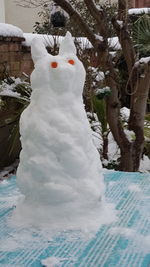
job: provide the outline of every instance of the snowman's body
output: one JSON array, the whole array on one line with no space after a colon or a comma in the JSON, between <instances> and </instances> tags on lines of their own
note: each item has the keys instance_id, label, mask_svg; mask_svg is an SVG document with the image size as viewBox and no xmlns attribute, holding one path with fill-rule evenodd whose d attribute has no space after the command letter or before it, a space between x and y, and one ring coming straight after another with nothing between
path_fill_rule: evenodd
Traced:
<instances>
[{"instance_id":1,"label":"snowman's body","mask_svg":"<svg viewBox=\"0 0 150 267\"><path fill-rule=\"evenodd\" d=\"M31 103L21 116L20 129L21 135L22 149L20 157L20 163L17 174L19 187L21 191L25 196L26 202L38 205L46 205L52 208L65 205L70 205L67 203L72 203L72 207L81 206L91 205L99 201L103 187L99 154L93 144L92 139L92 134L83 105L82 94L85 78L85 71L83 66L76 56L73 41L68 33L61 45L59 55L54 57L48 54L45 48L42 47L42 52L40 57L40 49L33 45L32 50L32 55L35 62L35 69L32 74L31 78L31 82L33 90L31 98Z\"/></svg>"}]
</instances>

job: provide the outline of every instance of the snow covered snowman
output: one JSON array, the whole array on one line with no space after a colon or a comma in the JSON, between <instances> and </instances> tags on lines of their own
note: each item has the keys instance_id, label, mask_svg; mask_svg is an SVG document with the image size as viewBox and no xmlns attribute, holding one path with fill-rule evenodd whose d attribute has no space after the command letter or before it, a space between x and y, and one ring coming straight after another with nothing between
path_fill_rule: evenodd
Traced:
<instances>
[{"instance_id":1,"label":"snow covered snowman","mask_svg":"<svg viewBox=\"0 0 150 267\"><path fill-rule=\"evenodd\" d=\"M56 57L49 54L41 40L37 39L32 42L31 52L35 67L31 77L32 93L31 102L27 109L21 114L20 127L22 150L20 156L20 162L17 173L17 179L20 190L25 195L24 204L26 210L34 207L34 217L38 219L38 213L43 212L42 217L47 216L49 220L61 218L68 220L68 218L75 217L82 213L87 212L88 208L92 209L96 205L100 205L100 201L103 189L103 177L101 173L101 166L99 154L92 141L92 133L85 111L83 103L82 94L85 78L85 70L81 62L76 55L76 49L70 33L68 32L60 45L59 53Z\"/></svg>"}]
</instances>

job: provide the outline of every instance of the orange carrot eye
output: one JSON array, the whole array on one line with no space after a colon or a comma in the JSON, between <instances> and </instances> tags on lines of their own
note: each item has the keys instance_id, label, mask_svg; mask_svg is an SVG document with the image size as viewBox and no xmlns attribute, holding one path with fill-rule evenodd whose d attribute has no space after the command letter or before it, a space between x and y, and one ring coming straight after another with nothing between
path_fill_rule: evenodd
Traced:
<instances>
[{"instance_id":1,"label":"orange carrot eye","mask_svg":"<svg viewBox=\"0 0 150 267\"><path fill-rule=\"evenodd\" d=\"M51 62L51 67L53 68L57 68L58 64L57 62Z\"/></svg>"},{"instance_id":2,"label":"orange carrot eye","mask_svg":"<svg viewBox=\"0 0 150 267\"><path fill-rule=\"evenodd\" d=\"M76 64L75 63L74 60L70 59L69 61L68 59L68 63L72 65Z\"/></svg>"}]
</instances>

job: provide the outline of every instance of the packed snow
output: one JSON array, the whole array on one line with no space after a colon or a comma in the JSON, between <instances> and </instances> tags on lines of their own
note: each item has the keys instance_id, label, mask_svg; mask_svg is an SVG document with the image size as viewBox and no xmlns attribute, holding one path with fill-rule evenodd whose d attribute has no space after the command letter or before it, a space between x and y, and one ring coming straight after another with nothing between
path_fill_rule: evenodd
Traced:
<instances>
[{"instance_id":1,"label":"packed snow","mask_svg":"<svg viewBox=\"0 0 150 267\"><path fill-rule=\"evenodd\" d=\"M136 246L140 246L141 250L145 252L145 253L149 253L150 249L150 235L145 236L142 234L137 233L136 230L128 227L115 227L110 229L110 233L113 235L118 235L118 234L125 237L129 239L133 237L136 244Z\"/></svg>"},{"instance_id":2,"label":"packed snow","mask_svg":"<svg viewBox=\"0 0 150 267\"><path fill-rule=\"evenodd\" d=\"M13 25L4 23L0 23L0 36L9 37L22 37L23 39L23 31L19 28Z\"/></svg>"},{"instance_id":3,"label":"packed snow","mask_svg":"<svg viewBox=\"0 0 150 267\"><path fill-rule=\"evenodd\" d=\"M148 156L144 155L143 154L143 158L141 160L139 170L141 172L150 172L150 158Z\"/></svg>"},{"instance_id":4,"label":"packed snow","mask_svg":"<svg viewBox=\"0 0 150 267\"><path fill-rule=\"evenodd\" d=\"M85 80L85 71L83 66L76 55L76 49L70 34L68 33L61 43L58 56L53 56L48 53L43 43L38 39L34 40L31 47L32 57L35 64L35 68L31 76L31 83L33 91L31 97L31 102L27 109L22 113L20 124L20 129L22 146L22 150L20 156L20 163L17 173L17 179L20 190L25 197L22 203L17 205L17 214L26 219L33 225L48 224L51 229L82 229L85 231L94 230L103 222L110 221L114 216L108 208L106 203L103 208L101 199L103 199L104 187L101 163L98 152L92 141L92 132L85 111L82 98L82 93Z\"/></svg>"},{"instance_id":5,"label":"packed snow","mask_svg":"<svg viewBox=\"0 0 150 267\"><path fill-rule=\"evenodd\" d=\"M61 264L66 258L51 257L47 257L49 258L44 259L41 261L42 265L42 266L47 267L54 267L62 265Z\"/></svg>"},{"instance_id":6,"label":"packed snow","mask_svg":"<svg viewBox=\"0 0 150 267\"><path fill-rule=\"evenodd\" d=\"M128 188L131 192L135 192L140 193L142 191L139 185L137 184L130 184Z\"/></svg>"}]
</instances>

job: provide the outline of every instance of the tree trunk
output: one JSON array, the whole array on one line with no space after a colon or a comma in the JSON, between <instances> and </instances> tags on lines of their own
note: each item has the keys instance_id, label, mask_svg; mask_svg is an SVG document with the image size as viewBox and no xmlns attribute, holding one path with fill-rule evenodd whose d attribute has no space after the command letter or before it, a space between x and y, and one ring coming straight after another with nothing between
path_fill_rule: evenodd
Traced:
<instances>
[{"instance_id":1,"label":"tree trunk","mask_svg":"<svg viewBox=\"0 0 150 267\"><path fill-rule=\"evenodd\" d=\"M108 160L108 135L104 133L102 137L103 139L103 148L102 155L103 159Z\"/></svg>"},{"instance_id":2,"label":"tree trunk","mask_svg":"<svg viewBox=\"0 0 150 267\"><path fill-rule=\"evenodd\" d=\"M136 138L133 144L132 152L133 164L133 171L138 171L139 166L142 155L144 144L144 121L149 90L150 86L150 58L146 58L148 59L142 62L140 59L139 63L136 63L134 75L137 76L137 83L136 83L134 88L135 92L133 92L131 100L131 108L129 122L129 130L130 130L134 131Z\"/></svg>"},{"instance_id":3,"label":"tree trunk","mask_svg":"<svg viewBox=\"0 0 150 267\"><path fill-rule=\"evenodd\" d=\"M99 25L99 31L102 37L101 40L92 32L89 25L84 21L80 15L67 0L53 0L54 2L62 7L78 25L93 46L99 57L99 64L104 72L105 76L106 85L110 87L112 93L107 99L107 117L111 132L121 151L121 158L120 169L123 171L137 171L139 166L141 156L143 148L144 136L143 130L144 124L144 118L149 87L150 74L145 73L146 68L144 66L144 72L146 76L142 78L138 78L137 85L135 86L137 77L134 74L136 55L128 30L127 19L128 18L127 14L127 0L118 0L118 14L117 18L114 18L112 22L118 36L122 49L123 54L127 65L130 86L132 91L131 112L129 123L129 129L134 131L136 138L133 143L129 141L124 131L123 126L120 120L120 104L118 96L119 80L110 55L109 50L107 36L107 23L105 13L103 9L98 10L93 0L85 0L84 2L92 16ZM117 20L121 20L123 24L121 28Z\"/></svg>"}]
</instances>

